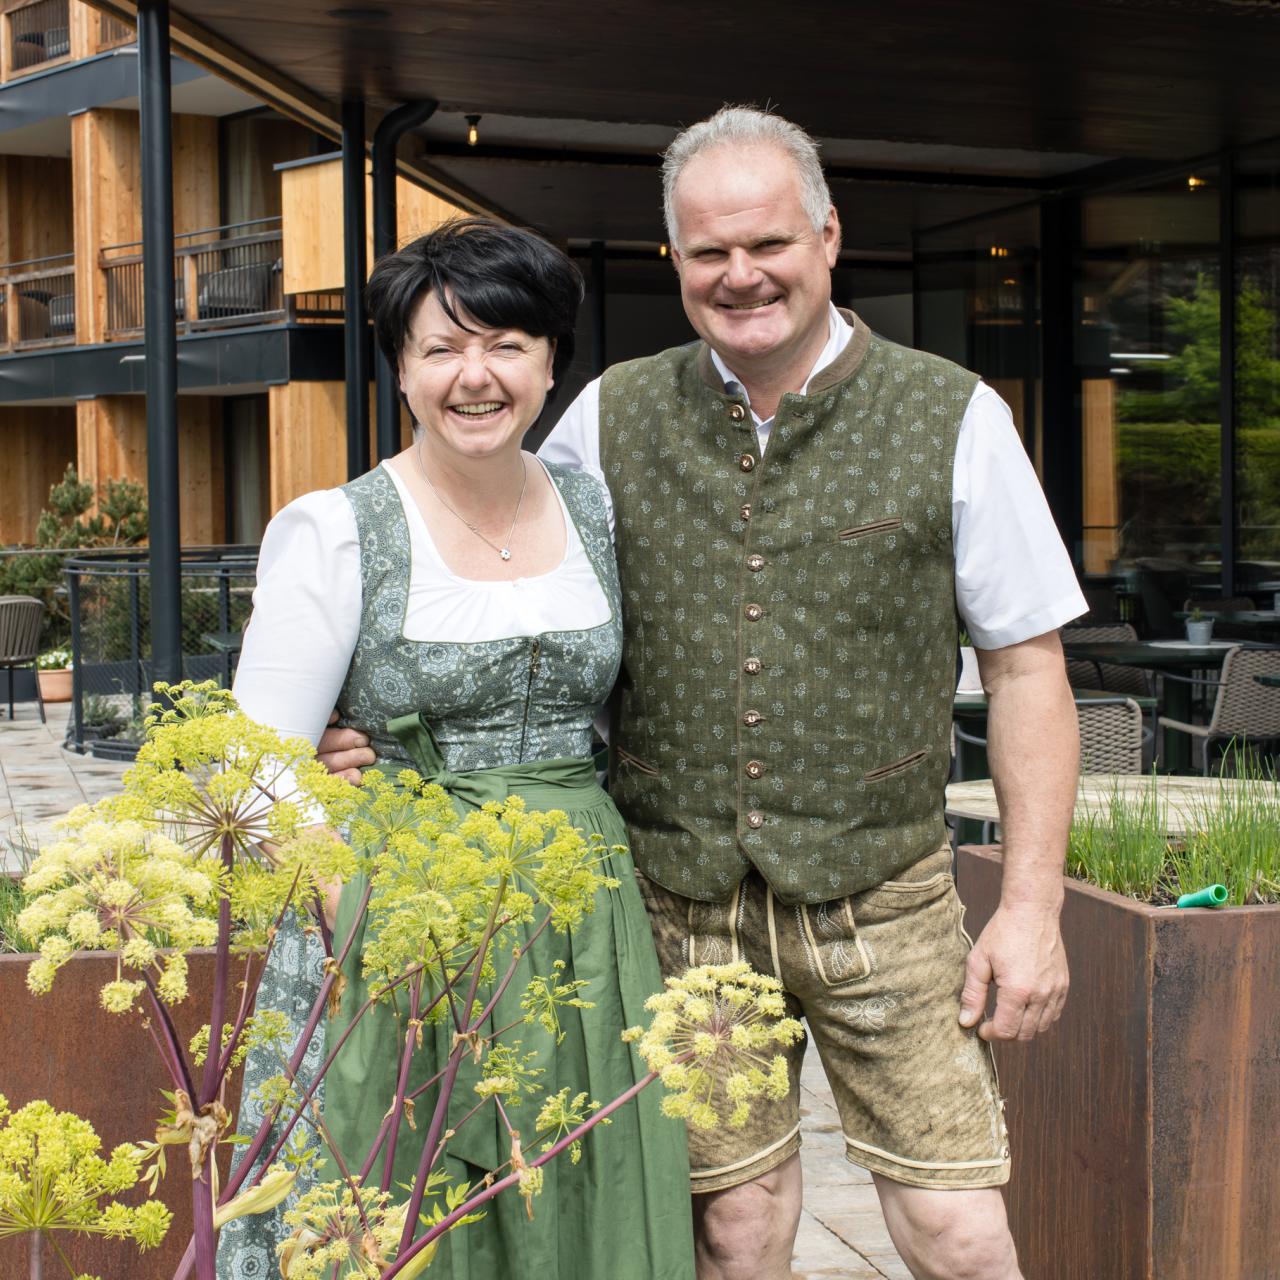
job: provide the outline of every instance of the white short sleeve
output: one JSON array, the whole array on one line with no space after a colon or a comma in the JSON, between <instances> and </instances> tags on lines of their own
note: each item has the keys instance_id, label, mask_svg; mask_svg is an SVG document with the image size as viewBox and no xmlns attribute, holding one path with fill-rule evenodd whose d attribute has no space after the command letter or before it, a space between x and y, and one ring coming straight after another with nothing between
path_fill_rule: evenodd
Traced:
<instances>
[{"instance_id":1,"label":"white short sleeve","mask_svg":"<svg viewBox=\"0 0 1280 1280\"><path fill-rule=\"evenodd\" d=\"M234 693L246 714L286 735L299 735L317 744L343 685L358 638L362 597L358 537L354 511L344 494L337 489L310 493L285 506L270 522L262 540L253 606L234 683Z\"/></svg>"},{"instance_id":2,"label":"white short sleeve","mask_svg":"<svg viewBox=\"0 0 1280 1280\"><path fill-rule=\"evenodd\" d=\"M1036 476L1004 401L987 385L979 383L967 409L958 436L953 478L953 532L957 608L976 648L999 649L1049 632L1087 611L1088 607Z\"/></svg>"},{"instance_id":3,"label":"white short sleeve","mask_svg":"<svg viewBox=\"0 0 1280 1280\"><path fill-rule=\"evenodd\" d=\"M600 437L601 378L588 383L566 410L539 449L538 456L545 462L558 464L592 474L599 480L604 491L610 531L614 533L614 514L611 496L602 469Z\"/></svg>"}]
</instances>

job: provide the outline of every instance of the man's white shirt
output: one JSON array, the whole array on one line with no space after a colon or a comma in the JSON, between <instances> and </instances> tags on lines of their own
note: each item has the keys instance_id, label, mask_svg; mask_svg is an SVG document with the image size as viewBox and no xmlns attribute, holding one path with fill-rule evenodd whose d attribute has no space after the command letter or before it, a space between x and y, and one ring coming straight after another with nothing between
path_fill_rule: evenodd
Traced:
<instances>
[{"instance_id":1,"label":"man's white shirt","mask_svg":"<svg viewBox=\"0 0 1280 1280\"><path fill-rule=\"evenodd\" d=\"M1054 630L1088 610L1076 576L1007 406L991 387L978 382L959 429L952 481L952 519L957 609L975 647L998 649ZM543 460L589 471L604 482L600 444L600 379L595 379L570 405L538 452ZM855 331L832 306L828 340L800 390L805 394L812 379L842 352ZM713 350L712 360L730 392L746 392L739 381ZM751 411L763 455L774 419L763 419Z\"/></svg>"}]
</instances>

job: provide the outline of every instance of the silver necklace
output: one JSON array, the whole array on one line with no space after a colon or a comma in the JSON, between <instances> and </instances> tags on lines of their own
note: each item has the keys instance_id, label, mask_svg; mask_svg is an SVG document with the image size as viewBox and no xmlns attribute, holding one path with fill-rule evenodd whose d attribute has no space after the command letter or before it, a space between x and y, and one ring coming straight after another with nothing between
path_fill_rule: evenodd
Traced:
<instances>
[{"instance_id":1,"label":"silver necklace","mask_svg":"<svg viewBox=\"0 0 1280 1280\"><path fill-rule=\"evenodd\" d=\"M421 440L414 450L414 457L420 474L440 503L474 534L497 552L503 561L509 561L511 557L510 542L519 518L527 483L527 466L523 454L521 454L522 474L522 484L513 519L503 545L496 544L478 529L476 525L465 519L440 493L429 477L421 458Z\"/></svg>"}]
</instances>

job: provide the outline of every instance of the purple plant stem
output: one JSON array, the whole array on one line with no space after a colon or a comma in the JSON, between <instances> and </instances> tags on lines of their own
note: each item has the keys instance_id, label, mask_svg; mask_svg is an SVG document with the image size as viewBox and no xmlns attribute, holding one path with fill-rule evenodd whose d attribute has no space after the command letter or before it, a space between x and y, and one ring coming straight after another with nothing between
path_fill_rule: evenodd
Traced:
<instances>
[{"instance_id":1,"label":"purple plant stem","mask_svg":"<svg viewBox=\"0 0 1280 1280\"><path fill-rule=\"evenodd\" d=\"M406 1026L405 1039L398 1075L395 1095L391 1110L391 1121L385 1143L384 1167L380 1187L382 1193L390 1190L400 1125L400 1118L403 1111L410 1067L417 1033L414 1023L418 1021L420 1016L419 1007L422 989L423 974L420 972L410 987L410 1000L409 1019Z\"/></svg>"},{"instance_id":2,"label":"purple plant stem","mask_svg":"<svg viewBox=\"0 0 1280 1280\"><path fill-rule=\"evenodd\" d=\"M224 894L219 901L218 920L218 935L215 958L215 978L212 998L208 1049L198 1106L210 1104L218 1094L221 1077L219 1070L230 962L229 946L231 921L229 896ZM234 842L230 834L224 834L221 839L221 859L224 871L230 876L234 862ZM210 1226L212 1222L212 1206L210 1212Z\"/></svg>"},{"instance_id":3,"label":"purple plant stem","mask_svg":"<svg viewBox=\"0 0 1280 1280\"><path fill-rule=\"evenodd\" d=\"M166 1051L166 1063L171 1075L178 1087L187 1093L189 1098L194 1098L194 1088L187 1065L178 1040L176 1030L149 974L144 971L143 976L147 991L163 1035L163 1046Z\"/></svg>"},{"instance_id":4,"label":"purple plant stem","mask_svg":"<svg viewBox=\"0 0 1280 1280\"><path fill-rule=\"evenodd\" d=\"M29 1245L29 1280L43 1280L43 1237L41 1232L38 1230L31 1233Z\"/></svg>"},{"instance_id":5,"label":"purple plant stem","mask_svg":"<svg viewBox=\"0 0 1280 1280\"><path fill-rule=\"evenodd\" d=\"M393 1280L414 1257L453 1226L459 1220L519 1181L520 1172L516 1171L497 1181L483 1191L478 1193L434 1225L421 1237L407 1247L402 1244L399 1257L380 1275L379 1280ZM598 1111L589 1119L561 1139L540 1156L527 1164L527 1168L538 1168L550 1161L655 1081L659 1076L651 1072L618 1097Z\"/></svg>"},{"instance_id":6,"label":"purple plant stem","mask_svg":"<svg viewBox=\"0 0 1280 1280\"><path fill-rule=\"evenodd\" d=\"M212 1191L214 1171L213 1164L216 1154L216 1143L211 1143L205 1158L200 1176L192 1180L193 1212L193 1239L197 1280L216 1280L216 1246L217 1234L214 1225L214 1209Z\"/></svg>"}]
</instances>

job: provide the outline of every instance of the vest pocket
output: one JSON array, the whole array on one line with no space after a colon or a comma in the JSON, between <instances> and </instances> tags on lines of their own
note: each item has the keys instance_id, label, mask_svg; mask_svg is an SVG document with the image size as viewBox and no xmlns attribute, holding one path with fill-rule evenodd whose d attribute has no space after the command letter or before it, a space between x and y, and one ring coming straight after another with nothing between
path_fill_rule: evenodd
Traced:
<instances>
[{"instance_id":1,"label":"vest pocket","mask_svg":"<svg viewBox=\"0 0 1280 1280\"><path fill-rule=\"evenodd\" d=\"M925 748L914 752L898 760L876 768L863 775L863 782L876 782L891 778L910 769L925 759L929 750Z\"/></svg>"},{"instance_id":2,"label":"vest pocket","mask_svg":"<svg viewBox=\"0 0 1280 1280\"><path fill-rule=\"evenodd\" d=\"M897 517L889 517L839 531L837 535L838 540L845 541L853 540L861 537L900 529L903 523L902 519Z\"/></svg>"},{"instance_id":3,"label":"vest pocket","mask_svg":"<svg viewBox=\"0 0 1280 1280\"><path fill-rule=\"evenodd\" d=\"M647 775L657 777L660 772L658 768L634 755L618 744L614 749L619 766L626 765Z\"/></svg>"}]
</instances>

